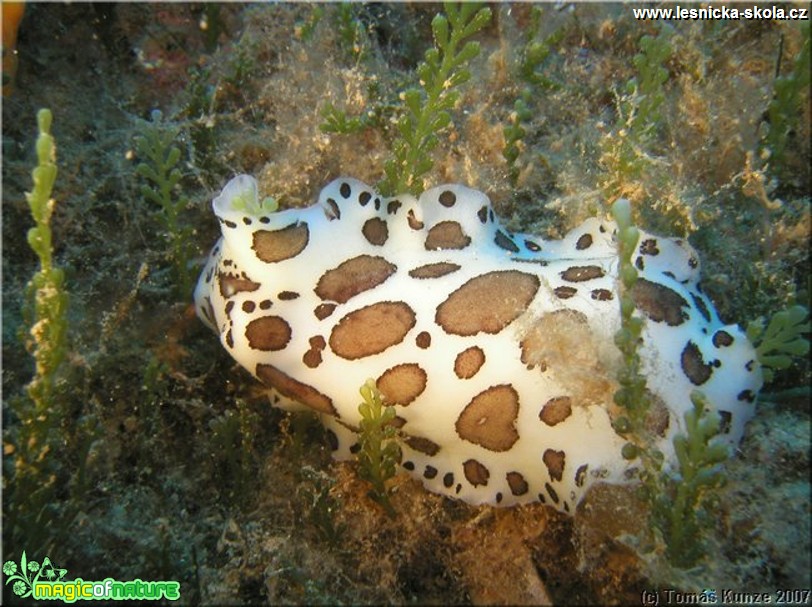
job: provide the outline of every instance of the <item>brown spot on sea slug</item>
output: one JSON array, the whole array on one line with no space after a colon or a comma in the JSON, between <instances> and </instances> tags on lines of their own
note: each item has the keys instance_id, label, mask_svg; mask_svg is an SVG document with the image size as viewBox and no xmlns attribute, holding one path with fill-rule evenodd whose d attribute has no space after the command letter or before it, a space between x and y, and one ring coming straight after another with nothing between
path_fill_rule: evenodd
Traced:
<instances>
[{"instance_id":1,"label":"brown spot on sea slug","mask_svg":"<svg viewBox=\"0 0 812 607\"><path fill-rule=\"evenodd\" d=\"M454 367L455 374L461 379L469 379L476 374L485 362L485 355L482 349L477 346L472 346L458 354L455 360Z\"/></svg>"},{"instance_id":2,"label":"brown spot on sea slug","mask_svg":"<svg viewBox=\"0 0 812 607\"><path fill-rule=\"evenodd\" d=\"M383 301L349 313L342 318L332 331L329 340L330 347L337 355L349 360L353 360L382 352L392 346L400 343L417 322L413 309L404 302Z\"/></svg>"},{"instance_id":3,"label":"brown spot on sea slug","mask_svg":"<svg viewBox=\"0 0 812 607\"><path fill-rule=\"evenodd\" d=\"M462 267L457 264L448 262L438 262L436 263L426 264L409 271L409 276L413 278L419 279L438 278L456 271Z\"/></svg>"},{"instance_id":4,"label":"brown spot on sea slug","mask_svg":"<svg viewBox=\"0 0 812 607\"><path fill-rule=\"evenodd\" d=\"M667 287L639 277L632 290L632 294L636 307L641 310L647 317L655 322L664 322L670 326L677 326L682 324L688 317L686 310L689 306L688 302L678 293Z\"/></svg>"},{"instance_id":5,"label":"brown spot on sea slug","mask_svg":"<svg viewBox=\"0 0 812 607\"><path fill-rule=\"evenodd\" d=\"M510 385L498 385L490 387L473 398L460 415L455 425L458 435L463 439L495 452L503 452L509 450L519 438L515 425L519 410L519 400L517 391Z\"/></svg>"},{"instance_id":6,"label":"brown spot on sea slug","mask_svg":"<svg viewBox=\"0 0 812 607\"><path fill-rule=\"evenodd\" d=\"M477 460L469 459L463 463L463 469L466 479L475 487L482 485L487 485L490 474L487 468Z\"/></svg>"},{"instance_id":7,"label":"brown spot on sea slug","mask_svg":"<svg viewBox=\"0 0 812 607\"><path fill-rule=\"evenodd\" d=\"M358 294L373 288L385 282L396 270L396 266L390 263L381 257L366 255L361 255L345 261L336 267L324 273L320 278L314 291L323 300L344 303Z\"/></svg>"},{"instance_id":8,"label":"brown spot on sea slug","mask_svg":"<svg viewBox=\"0 0 812 607\"><path fill-rule=\"evenodd\" d=\"M407 363L388 368L378 379L376 384L387 403L395 405L407 405L414 401L426 388L427 374L417 363Z\"/></svg>"},{"instance_id":9,"label":"brown spot on sea slug","mask_svg":"<svg viewBox=\"0 0 812 607\"><path fill-rule=\"evenodd\" d=\"M550 426L554 426L566 420L572 414L571 398L566 396L550 398L540 411L539 416L541 421Z\"/></svg>"},{"instance_id":10,"label":"brown spot on sea slug","mask_svg":"<svg viewBox=\"0 0 812 607\"><path fill-rule=\"evenodd\" d=\"M703 385L710 377L713 370L713 366L704 362L701 351L697 345L689 340L681 354L681 365L685 374L694 385Z\"/></svg>"},{"instance_id":11,"label":"brown spot on sea slug","mask_svg":"<svg viewBox=\"0 0 812 607\"><path fill-rule=\"evenodd\" d=\"M431 228L428 233L424 245L426 250L451 249L462 249L468 246L472 240L464 233L460 224L454 221L444 221L438 223Z\"/></svg>"},{"instance_id":12,"label":"brown spot on sea slug","mask_svg":"<svg viewBox=\"0 0 812 607\"><path fill-rule=\"evenodd\" d=\"M256 370L257 377L265 384L275 389L284 396L295 400L321 413L336 415L336 411L330 398L320 392L313 387L292 378L272 365L258 364Z\"/></svg>"},{"instance_id":13,"label":"brown spot on sea slug","mask_svg":"<svg viewBox=\"0 0 812 607\"><path fill-rule=\"evenodd\" d=\"M277 351L283 349L289 343L291 336L291 327L285 320L277 316L263 316L250 321L246 327L245 333L249 346L253 349L263 351Z\"/></svg>"},{"instance_id":14,"label":"brown spot on sea slug","mask_svg":"<svg viewBox=\"0 0 812 607\"><path fill-rule=\"evenodd\" d=\"M475 335L480 332L494 334L499 332L524 312L533 299L540 286L540 282L537 276L513 270L490 272L471 279L454 292L436 309L435 320L447 333L464 336Z\"/></svg>"},{"instance_id":15,"label":"brown spot on sea slug","mask_svg":"<svg viewBox=\"0 0 812 607\"><path fill-rule=\"evenodd\" d=\"M259 230L253 233L253 242L252 247L258 258L267 263L272 263L282 261L294 257L303 251L309 242L309 231L307 223L296 223L279 230Z\"/></svg>"},{"instance_id":16,"label":"brown spot on sea slug","mask_svg":"<svg viewBox=\"0 0 812 607\"><path fill-rule=\"evenodd\" d=\"M506 479L513 495L516 496L521 496L527 493L529 489L528 483L520 472L510 472L506 474Z\"/></svg>"},{"instance_id":17,"label":"brown spot on sea slug","mask_svg":"<svg viewBox=\"0 0 812 607\"><path fill-rule=\"evenodd\" d=\"M368 242L376 246L383 246L388 239L388 230L387 223L383 220L379 218L371 218L366 221L362 228L362 233Z\"/></svg>"},{"instance_id":18,"label":"brown spot on sea slug","mask_svg":"<svg viewBox=\"0 0 812 607\"><path fill-rule=\"evenodd\" d=\"M566 457L564 451L558 451L550 449L545 449L542 459L549 472L551 478L556 481L562 480Z\"/></svg>"}]
</instances>

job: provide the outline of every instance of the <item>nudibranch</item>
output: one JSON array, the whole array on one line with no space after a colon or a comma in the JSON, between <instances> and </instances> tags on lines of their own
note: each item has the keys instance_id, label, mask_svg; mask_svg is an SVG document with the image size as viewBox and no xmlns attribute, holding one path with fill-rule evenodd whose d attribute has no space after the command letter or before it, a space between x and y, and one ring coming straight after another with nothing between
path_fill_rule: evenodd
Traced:
<instances>
[{"instance_id":1,"label":"nudibranch","mask_svg":"<svg viewBox=\"0 0 812 607\"><path fill-rule=\"evenodd\" d=\"M271 390L273 404L288 410L311 409L321 416L336 458L348 458L357 447L359 389L369 377L396 411L402 454L401 466L432 491L477 504L511 505L539 501L571 513L594 482L623 483L634 477L635 463L620 456L625 440L612 427L619 412L613 400L621 357L613 339L620 326L616 225L610 221L591 218L558 241L510 232L499 223L486 194L460 185L442 185L421 194L384 198L358 179L340 178L326 186L312 207L277 211L259 201L257 181L243 174L230 181L212 205L223 232L205 266L194 294L198 316L217 333L229 354ZM700 389L721 419L721 440L737 444L752 413L762 377L756 354L741 327L723 324L700 286L698 255L685 240L654 236L641 231L633 259L640 276L633 290L636 312L645 322L639 351L646 382L655 402L658 445L668 462L674 462L672 438L683 429L692 389Z\"/></svg>"}]
</instances>

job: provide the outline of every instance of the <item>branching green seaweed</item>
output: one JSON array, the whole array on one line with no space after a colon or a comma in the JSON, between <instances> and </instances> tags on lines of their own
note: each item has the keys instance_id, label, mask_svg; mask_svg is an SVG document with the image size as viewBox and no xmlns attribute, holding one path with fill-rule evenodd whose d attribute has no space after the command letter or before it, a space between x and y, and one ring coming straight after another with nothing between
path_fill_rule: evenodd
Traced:
<instances>
[{"instance_id":1,"label":"branching green seaweed","mask_svg":"<svg viewBox=\"0 0 812 607\"><path fill-rule=\"evenodd\" d=\"M626 126L640 139L648 138L661 122L661 108L665 98L663 86L668 79L669 74L664 65L673 52L670 42L673 31L671 27L664 24L657 37L643 36L640 41L641 52L632 59L638 75L626 84L626 93L630 96L625 99L626 107Z\"/></svg>"},{"instance_id":2,"label":"branching green seaweed","mask_svg":"<svg viewBox=\"0 0 812 607\"><path fill-rule=\"evenodd\" d=\"M654 445L651 433L646 426L651 400L640 367L640 358L637 350L643 326L643 320L634 316L635 304L632 293L639 274L631 261L640 233L632 223L630 203L622 198L613 205L612 212L618 227L621 328L615 336L615 342L622 354L624 363L618 376L620 388L615 395L615 401L626 413L614 421L614 428L629 439L621 453L625 459L639 459L643 467L640 473L642 488L651 508L652 523L661 533L666 545L666 553L673 566L690 567L702 556L700 502L705 492L717 486L723 480L719 466L728 456L727 447L709 442L719 433L720 419L718 415L706 415L707 400L701 392L695 391L690 395L694 408L685 414L686 435L677 435L673 440L677 461L676 470L662 472L664 456Z\"/></svg>"},{"instance_id":3,"label":"branching green seaweed","mask_svg":"<svg viewBox=\"0 0 812 607\"><path fill-rule=\"evenodd\" d=\"M49 528L59 460L53 451L60 440L60 426L65 412L56 397L56 380L67 351L68 322L67 318L68 298L63 270L54 265L50 221L56 204L51 195L57 172L54 140L50 133L52 115L49 109L41 109L37 115L39 134L36 144L38 165L32 172L34 187L26 196L35 224L28 232L28 243L37 256L41 265L27 286L27 304L23 310L23 317L30 330L25 347L35 358L35 376L26 388L28 399L12 399L12 407L21 424L8 433L9 441L4 447L5 454L13 454L13 476L9 483L10 495L7 504L10 526L24 537L30 547L43 542L54 530Z\"/></svg>"},{"instance_id":4,"label":"branching green seaweed","mask_svg":"<svg viewBox=\"0 0 812 607\"><path fill-rule=\"evenodd\" d=\"M358 406L361 415L358 459L360 476L373 486L368 494L370 498L379 503L390 517L395 517L395 511L389 499L386 482L395 475L397 464L400 458L400 449L396 441L396 429L391 423L395 417L395 409L383 403L382 396L373 379L369 379L359 390L364 401Z\"/></svg>"},{"instance_id":5,"label":"branching green seaweed","mask_svg":"<svg viewBox=\"0 0 812 607\"><path fill-rule=\"evenodd\" d=\"M405 105L405 111L397 122L399 137L392 143L394 158L385 163L385 178L379 185L379 191L387 197L403 191L418 195L423 189L423 177L432 167L431 151L439 144L438 134L451 124L451 112L459 98L458 87L470 79L471 72L464 66L480 53L480 45L474 41L462 43L490 23L491 13L488 7L478 9L477 5L469 3L460 4L445 3L445 15L439 14L434 17L432 24L435 46L425 52L425 61L418 66L417 71L421 88L411 88L402 93L401 97Z\"/></svg>"},{"instance_id":6,"label":"branching green seaweed","mask_svg":"<svg viewBox=\"0 0 812 607\"><path fill-rule=\"evenodd\" d=\"M748 338L756 345L756 350L759 362L762 367L765 383L769 383L774 379L775 371L786 369L791 366L794 357L802 357L807 355L810 349L809 340L801 335L810 331L810 327L808 310L803 306L797 305L773 314L767 326L763 318L756 319L748 324L747 331Z\"/></svg>"},{"instance_id":7,"label":"branching green seaweed","mask_svg":"<svg viewBox=\"0 0 812 607\"><path fill-rule=\"evenodd\" d=\"M326 102L321 111L321 115L324 120L320 125L320 131L327 133L333 133L345 135L361 131L366 125L362 117L348 117L346 112L338 109L332 103Z\"/></svg>"},{"instance_id":8,"label":"branching green seaweed","mask_svg":"<svg viewBox=\"0 0 812 607\"><path fill-rule=\"evenodd\" d=\"M171 260L174 268L177 295L185 299L190 295L193 278L190 262L194 254L193 231L191 227L182 223L181 215L189 201L184 195L176 193L176 188L182 176L178 166L181 156L181 151L174 143L178 135L178 129L161 121L161 112L156 110L152 116L152 123L146 126L142 136L136 137L135 142L139 156L145 159L135 167L138 173L149 182L141 186L141 193L146 199L159 205L162 211L160 218L165 227Z\"/></svg>"},{"instance_id":9,"label":"branching green seaweed","mask_svg":"<svg viewBox=\"0 0 812 607\"><path fill-rule=\"evenodd\" d=\"M712 441L720 432L720 416L706 412L707 400L700 391L692 391L691 396L693 409L685 413L686 435L678 434L673 440L677 461L677 469L662 474L656 487L656 494L650 495L653 522L661 532L666 543L666 555L674 566L686 568L694 565L703 555L703 545L701 538L703 509L702 500L707 492L721 485L725 481L721 465L730 456L726 444Z\"/></svg>"},{"instance_id":10,"label":"branching green seaweed","mask_svg":"<svg viewBox=\"0 0 812 607\"><path fill-rule=\"evenodd\" d=\"M539 69L546 61L555 46L561 42L565 31L561 27L543 40L535 40L542 19L542 9L534 6L531 10L530 24L527 29L526 43L523 49L517 71L519 79L525 83L514 105L514 110L509 117L509 124L502 129L505 142L503 154L509 165L511 182L516 185L520 171L516 163L524 146L522 141L527 133L521 123L528 123L533 116L530 106L536 89L547 90L556 89L561 85Z\"/></svg>"},{"instance_id":11,"label":"branching green seaweed","mask_svg":"<svg viewBox=\"0 0 812 607\"><path fill-rule=\"evenodd\" d=\"M360 62L364 60L368 52L369 42L366 30L362 22L357 15L357 8L362 5L351 2L342 2L338 5L337 22L340 44L343 50L349 54L355 62Z\"/></svg>"},{"instance_id":12,"label":"branching green seaweed","mask_svg":"<svg viewBox=\"0 0 812 607\"><path fill-rule=\"evenodd\" d=\"M392 143L393 158L386 162L384 168L385 177L378 185L379 191L386 196L406 191L417 195L423 191L423 177L434 164L430 154L439 143L438 135L451 124L451 111L459 100L459 92L455 89L469 80L471 75L465 65L480 53L479 43L466 40L487 25L491 17L490 9L467 3L445 3L445 14L437 14L432 22L435 46L425 52L425 60L417 67L420 87L409 88L398 96L405 107L378 100L366 113L352 117L328 101L321 110L323 121L320 125L321 132L346 135L358 132L368 127L380 126L393 111L399 111L400 116L397 122L398 135ZM344 45L359 62L369 44L365 32L349 5L343 4L339 9L339 32ZM374 80L370 81L370 97L381 97Z\"/></svg>"},{"instance_id":13,"label":"branching green seaweed","mask_svg":"<svg viewBox=\"0 0 812 607\"><path fill-rule=\"evenodd\" d=\"M255 58L257 54L256 44L249 41L244 41L235 47L234 51L229 56L228 68L223 78L222 85L231 87L234 91L244 91L252 80L254 80L256 71L258 66Z\"/></svg>"},{"instance_id":14,"label":"branching green seaweed","mask_svg":"<svg viewBox=\"0 0 812 607\"><path fill-rule=\"evenodd\" d=\"M381 129L386 124L397 109L396 104L388 102L381 98L380 84L376 78L369 78L367 82L367 94L368 104L363 112L356 116L349 116L346 111L335 107L330 101L326 102L319 113L324 120L319 126L320 130L325 133L333 133L343 135L347 135L360 132L368 128L374 128Z\"/></svg>"},{"instance_id":15,"label":"branching green seaweed","mask_svg":"<svg viewBox=\"0 0 812 607\"><path fill-rule=\"evenodd\" d=\"M524 89L514 105L514 109L509 118L509 124L503 128L503 135L505 139L505 147L503 151L503 155L509 166L511 182L515 185L519 175L519 169L515 164L524 146L523 142L526 132L522 124L527 122L532 118L533 114L529 107L530 90Z\"/></svg>"},{"instance_id":16,"label":"branching green seaweed","mask_svg":"<svg viewBox=\"0 0 812 607\"><path fill-rule=\"evenodd\" d=\"M639 189L645 170L650 164L647 148L649 148L657 129L662 122L661 107L665 99L663 87L669 76L668 70L664 67L672 52L670 41L672 29L669 25L663 25L657 37L643 36L640 41L640 51L633 59L637 74L626 83L625 90L618 103L618 116L614 129L602 137L600 162L605 172L601 187L607 200L612 200L619 196L628 196Z\"/></svg>"},{"instance_id":17,"label":"branching green seaweed","mask_svg":"<svg viewBox=\"0 0 812 607\"><path fill-rule=\"evenodd\" d=\"M50 133L52 117L50 110L44 109L39 111L37 116L39 135L36 145L38 165L32 172L34 188L26 197L36 225L29 230L27 237L29 245L39 258L40 270L32 277L27 290L28 299L33 303L34 313L30 328L30 338L26 343L27 349L34 355L36 363L36 376L27 389L29 396L35 404L37 411L41 413L51 408L56 371L65 357L67 346L67 316L68 296L64 288L64 271L53 264L53 250L50 223L55 204L51 194L57 172L54 141Z\"/></svg>"},{"instance_id":18,"label":"branching green seaweed","mask_svg":"<svg viewBox=\"0 0 812 607\"><path fill-rule=\"evenodd\" d=\"M645 422L650 406L650 400L646 387L646 383L641 371L641 362L637 347L641 337L643 322L640 318L634 317L635 305L632 292L638 278L638 273L632 262L632 257L639 239L639 230L632 224L631 206L628 200L620 199L614 203L611 210L618 227L617 231L619 262L621 328L615 336L615 343L622 353L624 363L618 377L620 387L614 396L614 400L627 414L615 420L615 428L623 434L629 433L638 440L638 444L631 442L624 447L623 455L628 459L633 459L646 449L647 445L641 443L645 436Z\"/></svg>"},{"instance_id":19,"label":"branching green seaweed","mask_svg":"<svg viewBox=\"0 0 812 607\"><path fill-rule=\"evenodd\" d=\"M324 471L306 465L301 467L299 474L301 481L298 485L296 495L302 499L303 505L301 516L302 521L308 520L326 542L333 547L339 546L345 529L343 524L337 523L335 513L339 506L339 502L331 495L331 489L336 485L336 480Z\"/></svg>"},{"instance_id":20,"label":"branching green seaweed","mask_svg":"<svg viewBox=\"0 0 812 607\"><path fill-rule=\"evenodd\" d=\"M260 419L247 400L239 397L236 401L237 411L227 410L221 415L210 421L209 427L212 432L212 442L216 451L216 462L221 465L227 491L223 492L229 501L244 507L249 503L247 499L256 477L256 430Z\"/></svg>"},{"instance_id":21,"label":"branching green seaweed","mask_svg":"<svg viewBox=\"0 0 812 607\"><path fill-rule=\"evenodd\" d=\"M560 28L542 40L534 40L535 36L540 26L542 18L542 9L534 5L531 11L531 22L528 28L528 39L522 55L519 70L519 77L528 84L546 90L552 90L560 87L560 83L553 79L543 72L539 70L547 60L555 47L561 42L566 30Z\"/></svg>"}]
</instances>

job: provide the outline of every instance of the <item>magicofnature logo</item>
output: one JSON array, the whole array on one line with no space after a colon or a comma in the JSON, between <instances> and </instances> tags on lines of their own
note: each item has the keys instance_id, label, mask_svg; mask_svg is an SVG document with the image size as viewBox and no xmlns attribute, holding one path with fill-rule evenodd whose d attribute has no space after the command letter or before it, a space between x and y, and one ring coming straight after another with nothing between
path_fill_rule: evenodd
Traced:
<instances>
[{"instance_id":1,"label":"magicofnature logo","mask_svg":"<svg viewBox=\"0 0 812 607\"><path fill-rule=\"evenodd\" d=\"M61 600L70 604L78 600L178 600L180 596L180 583L176 581L144 581L139 579L128 581L119 581L109 577L101 581L86 581L80 578L73 580L63 580L68 570L54 566L50 558L46 556L41 563L29 559L23 550L19 565L12 560L8 560L2 565L6 585L12 584L12 591L21 598L29 597L39 600Z\"/></svg>"},{"instance_id":2,"label":"magicofnature logo","mask_svg":"<svg viewBox=\"0 0 812 607\"><path fill-rule=\"evenodd\" d=\"M36 561L28 561L24 550L20 562L19 571L16 563L10 559L3 564L3 572L6 577L6 585L13 582L12 590L17 595L24 598L32 594L33 585L42 578L48 581L60 581L68 571L56 568L46 556L41 565Z\"/></svg>"}]
</instances>

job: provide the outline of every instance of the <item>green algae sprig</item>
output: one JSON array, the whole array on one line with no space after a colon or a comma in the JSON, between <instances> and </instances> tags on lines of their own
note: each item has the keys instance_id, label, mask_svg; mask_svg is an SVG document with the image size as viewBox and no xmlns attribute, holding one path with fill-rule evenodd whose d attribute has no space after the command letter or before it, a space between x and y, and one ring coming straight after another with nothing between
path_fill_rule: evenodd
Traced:
<instances>
[{"instance_id":1,"label":"green algae sprig","mask_svg":"<svg viewBox=\"0 0 812 607\"><path fill-rule=\"evenodd\" d=\"M614 128L602 137L600 163L606 173L600 185L607 200L613 200L620 196L631 196L639 191L646 172L652 162L649 156L652 141L663 120L661 109L665 99L664 86L670 75L665 65L672 53L670 39L674 31L669 26L663 25L658 37L643 36L640 41L640 52L632 59L637 74L627 82L618 102L618 116Z\"/></svg>"},{"instance_id":2,"label":"green algae sprig","mask_svg":"<svg viewBox=\"0 0 812 607\"><path fill-rule=\"evenodd\" d=\"M623 454L627 459L633 459L639 455L641 448L646 449L645 444L646 440L644 426L650 406L650 400L646 387L646 382L641 371L641 362L638 348L643 328L643 319L634 315L636 308L633 294L633 290L638 280L638 272L633 263L633 259L641 233L632 223L631 206L627 199L619 199L612 207L612 214L617 224L617 240L619 263L620 317L621 327L615 336L615 343L622 353L623 365L618 375L619 388L614 396L615 403L624 409L625 415L615 419L615 427L622 433L630 432L635 442L626 443Z\"/></svg>"},{"instance_id":3,"label":"green algae sprig","mask_svg":"<svg viewBox=\"0 0 812 607\"><path fill-rule=\"evenodd\" d=\"M423 177L434 165L430 155L439 142L438 134L451 124L451 111L459 99L458 87L470 79L472 73L464 66L479 54L481 48L477 42L465 40L484 28L491 20L491 11L488 7L478 9L475 3L445 3L445 14L437 14L431 22L435 46L426 51L424 62L418 66L417 71L421 88L411 88L402 93L405 110L397 124L399 136L393 143L394 158L385 163L385 178L379 187L384 196L407 192L418 195L423 189Z\"/></svg>"},{"instance_id":4,"label":"green algae sprig","mask_svg":"<svg viewBox=\"0 0 812 607\"><path fill-rule=\"evenodd\" d=\"M52 116L50 109L41 109L37 115L39 134L36 145L38 163L32 172L34 187L26 196L35 225L27 231L28 243L37 255L40 266L27 285L27 302L23 309L23 319L29 330L25 340L26 348L35 358L35 375L26 388L27 398L11 398L11 407L21 423L5 429L4 452L13 457L13 473L8 482L9 497L4 504L12 538L17 534L32 546L45 542L49 534L53 534L57 521L47 519L53 515L55 489L61 461L54 451L64 440L61 424L64 418L64 411L57 394L57 379L67 352L68 321L67 316L68 300L63 269L54 266L52 236L50 222L56 205L51 196L57 173L55 143L50 131Z\"/></svg>"},{"instance_id":5,"label":"green algae sprig","mask_svg":"<svg viewBox=\"0 0 812 607\"><path fill-rule=\"evenodd\" d=\"M395 475L400 456L400 450L396 441L396 429L392 424L395 418L395 408L384 404L381 393L376 386L375 381L370 379L359 389L363 400L358 409L361 416L359 441L360 449L358 453L359 475L373 486L368 495L375 501L379 503L390 517L395 517L395 512L389 499L386 482Z\"/></svg>"},{"instance_id":6,"label":"green algae sprig","mask_svg":"<svg viewBox=\"0 0 812 607\"><path fill-rule=\"evenodd\" d=\"M748 338L755 344L759 361L763 369L765 383L769 383L774 378L775 370L782 370L788 368L792 363L793 358L806 356L809 351L809 340L802 335L810 331L809 315L807 307L796 305L774 314L766 325L764 319L760 318L750 323L747 328Z\"/></svg>"},{"instance_id":7,"label":"green algae sprig","mask_svg":"<svg viewBox=\"0 0 812 607\"><path fill-rule=\"evenodd\" d=\"M708 409L709 403L700 391L695 390L691 394L693 409L684 413L685 433L675 436L673 442L678 463L674 470L661 476L661 492L652 498L653 521L661 531L666 542L666 554L673 565L684 568L694 565L703 555L702 530L702 501L707 492L721 485L725 481L721 465L729 456L729 446L714 439L722 432L720 416Z\"/></svg>"},{"instance_id":8,"label":"green algae sprig","mask_svg":"<svg viewBox=\"0 0 812 607\"><path fill-rule=\"evenodd\" d=\"M503 151L503 155L509 166L511 181L515 186L520 172L516 162L524 146L523 140L526 134L526 131L522 124L527 122L532 118L533 114L528 104L532 93L526 88L514 104L514 110L510 115L508 125L503 128L503 135L505 139L505 147Z\"/></svg>"},{"instance_id":9,"label":"green algae sprig","mask_svg":"<svg viewBox=\"0 0 812 607\"><path fill-rule=\"evenodd\" d=\"M543 92L559 89L561 84L549 76L542 68L555 47L560 43L566 31L561 27L541 41L536 38L542 19L542 9L535 6L531 9L526 41L517 66L517 77L524 85L518 95L503 131L505 146L502 153L508 165L511 183L516 186L522 169L516 163L525 147L523 140L526 134L526 130L523 125L529 123L535 114L532 108L534 98L543 98Z\"/></svg>"},{"instance_id":10,"label":"green algae sprig","mask_svg":"<svg viewBox=\"0 0 812 607\"><path fill-rule=\"evenodd\" d=\"M27 237L28 243L39 258L40 269L32 278L28 286L29 300L33 302L33 317L30 324L30 338L26 342L26 347L34 356L36 363L36 375L27 388L28 394L35 404L38 414L51 409L56 372L66 355L68 325L67 318L68 296L64 288L65 278L63 270L53 265L53 249L50 222L56 202L50 197L57 172L54 140L50 133L52 115L50 109L41 109L37 116L39 135L36 145L38 165L32 172L34 187L26 196L36 226L29 229Z\"/></svg>"},{"instance_id":11,"label":"green algae sprig","mask_svg":"<svg viewBox=\"0 0 812 607\"><path fill-rule=\"evenodd\" d=\"M141 186L141 194L148 200L160 206L162 212L159 217L166 230L165 237L169 245L169 254L174 268L176 291L179 296L185 297L190 291L193 278L189 266L194 252L193 229L182 222L181 215L188 203L188 198L176 190L182 176L178 166L181 156L181 151L174 143L179 131L171 125L161 122L161 112L156 110L152 115L152 122L144 127L143 134L134 139L139 156L144 160L136 166L136 172L148 181Z\"/></svg>"}]
</instances>

